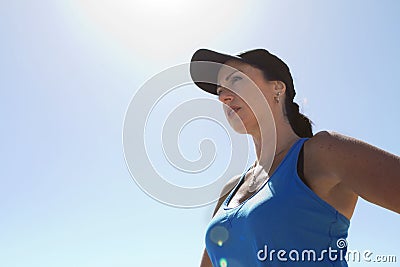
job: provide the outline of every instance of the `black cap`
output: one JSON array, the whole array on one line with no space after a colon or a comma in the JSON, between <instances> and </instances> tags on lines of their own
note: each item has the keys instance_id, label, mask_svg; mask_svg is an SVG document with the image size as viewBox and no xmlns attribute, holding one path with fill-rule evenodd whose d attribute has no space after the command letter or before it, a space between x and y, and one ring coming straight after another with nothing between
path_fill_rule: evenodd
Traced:
<instances>
[{"instance_id":1,"label":"black cap","mask_svg":"<svg viewBox=\"0 0 400 267\"><path fill-rule=\"evenodd\" d=\"M235 56L220 53L206 49L199 49L194 54L191 60L191 63L196 62L213 62L223 64L229 60L238 60L254 66L264 71L268 80L278 80L284 82L287 88L287 96L293 99L295 95L293 80L289 68L281 59L264 49L256 49L245 52ZM190 64L190 73L193 80L198 87L205 91L216 95L217 83L217 76L221 65L217 64Z\"/></svg>"}]
</instances>

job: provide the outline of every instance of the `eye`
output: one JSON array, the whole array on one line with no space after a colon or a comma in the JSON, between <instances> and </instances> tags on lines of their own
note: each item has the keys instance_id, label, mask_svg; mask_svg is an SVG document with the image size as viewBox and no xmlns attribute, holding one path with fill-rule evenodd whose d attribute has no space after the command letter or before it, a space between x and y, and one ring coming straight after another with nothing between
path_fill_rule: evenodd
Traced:
<instances>
[{"instance_id":1,"label":"eye","mask_svg":"<svg viewBox=\"0 0 400 267\"><path fill-rule=\"evenodd\" d=\"M242 80L242 77L238 76L235 76L231 78L231 82L232 84L240 80Z\"/></svg>"}]
</instances>

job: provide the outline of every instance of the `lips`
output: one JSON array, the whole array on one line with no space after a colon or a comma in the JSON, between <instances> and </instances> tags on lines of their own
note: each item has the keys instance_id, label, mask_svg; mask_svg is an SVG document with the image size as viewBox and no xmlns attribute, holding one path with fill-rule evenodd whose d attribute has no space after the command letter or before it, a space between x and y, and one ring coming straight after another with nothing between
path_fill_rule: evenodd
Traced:
<instances>
[{"instance_id":1,"label":"lips","mask_svg":"<svg viewBox=\"0 0 400 267\"><path fill-rule=\"evenodd\" d=\"M241 108L237 106L229 106L229 108L227 110L227 114L229 117L233 115L233 114L238 112Z\"/></svg>"}]
</instances>

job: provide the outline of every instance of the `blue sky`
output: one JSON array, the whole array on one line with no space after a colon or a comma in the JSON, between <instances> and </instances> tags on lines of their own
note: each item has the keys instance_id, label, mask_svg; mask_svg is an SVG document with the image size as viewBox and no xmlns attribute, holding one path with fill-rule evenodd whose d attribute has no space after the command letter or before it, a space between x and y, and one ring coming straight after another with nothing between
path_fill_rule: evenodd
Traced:
<instances>
[{"instance_id":1,"label":"blue sky","mask_svg":"<svg viewBox=\"0 0 400 267\"><path fill-rule=\"evenodd\" d=\"M291 68L297 92L296 99L305 114L314 121L315 131L332 130L357 138L395 154L400 155L398 112L399 89L400 5L396 0L372 1L221 1L193 1L171 0L167 3L160 1L63 1L19 1L0 2L0 114L2 126L1 136L0 201L0 266L10 267L35 266L79 267L196 266L199 262L204 244L204 232L214 205L193 209L179 209L161 204L143 193L132 179L124 161L122 138L122 129L125 112L135 92L152 76L168 67L187 62L197 48L208 48L227 53L237 53L261 46L280 56ZM368 249L378 254L400 255L399 216L360 199L351 223L348 242L351 249ZM197 97L199 92L193 87L188 90L187 97ZM350 266L375 266L371 263L350 263ZM193 129L184 134L199 133L194 124ZM225 142L218 135L216 143ZM376 266L396 266L388 263Z\"/></svg>"}]
</instances>

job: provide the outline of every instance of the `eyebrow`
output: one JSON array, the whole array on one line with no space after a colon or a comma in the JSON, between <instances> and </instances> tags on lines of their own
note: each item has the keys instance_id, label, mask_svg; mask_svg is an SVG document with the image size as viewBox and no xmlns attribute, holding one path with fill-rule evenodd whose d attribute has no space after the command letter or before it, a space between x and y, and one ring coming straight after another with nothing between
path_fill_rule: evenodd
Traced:
<instances>
[{"instance_id":1,"label":"eyebrow","mask_svg":"<svg viewBox=\"0 0 400 267\"><path fill-rule=\"evenodd\" d=\"M228 75L225 79L225 81L228 81L231 76L235 73L239 71L240 70L236 70L234 71Z\"/></svg>"}]
</instances>

